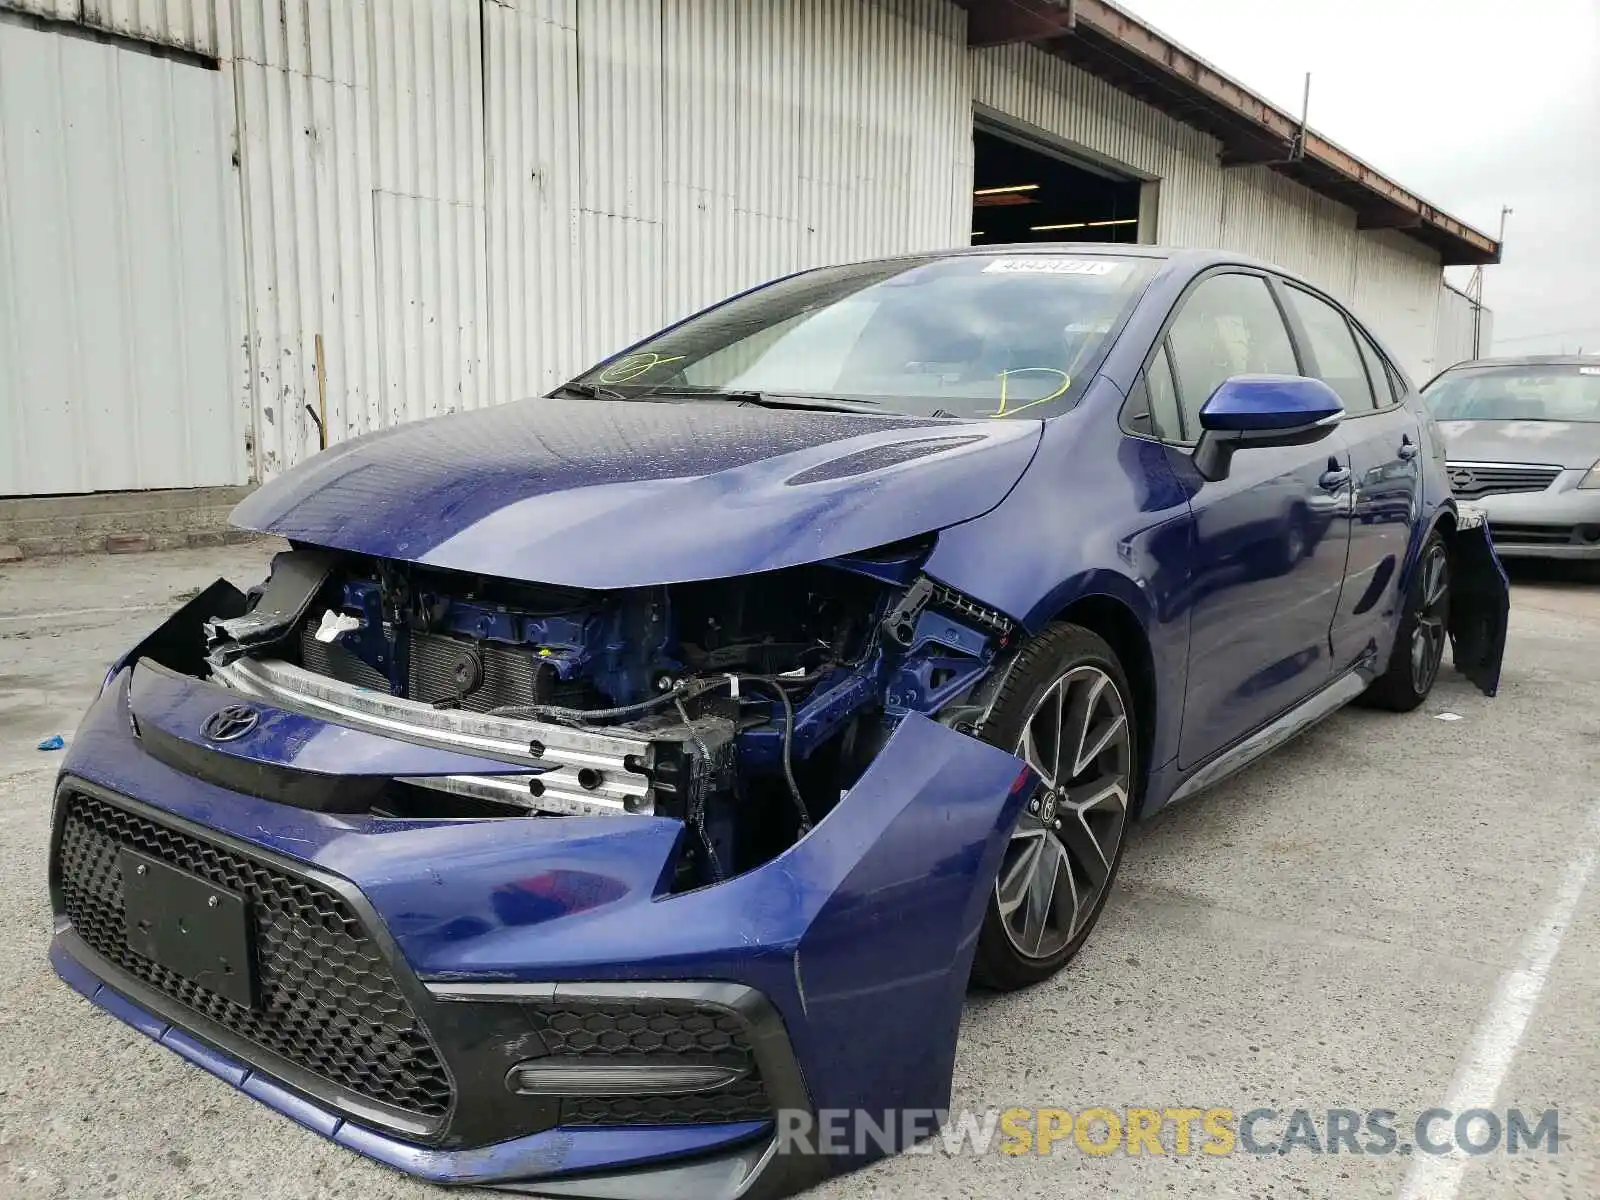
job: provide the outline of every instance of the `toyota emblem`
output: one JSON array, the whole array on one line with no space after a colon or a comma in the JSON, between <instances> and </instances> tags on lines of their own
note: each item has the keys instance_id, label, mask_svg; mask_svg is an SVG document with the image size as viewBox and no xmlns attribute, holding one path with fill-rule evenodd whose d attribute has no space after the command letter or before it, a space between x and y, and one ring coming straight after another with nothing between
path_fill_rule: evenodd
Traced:
<instances>
[{"instance_id":1,"label":"toyota emblem","mask_svg":"<svg viewBox=\"0 0 1600 1200\"><path fill-rule=\"evenodd\" d=\"M255 729L259 721L259 711L245 704L233 704L220 709L207 718L202 727L203 736L216 742L229 742L243 737Z\"/></svg>"},{"instance_id":2,"label":"toyota emblem","mask_svg":"<svg viewBox=\"0 0 1600 1200\"><path fill-rule=\"evenodd\" d=\"M1458 469L1451 472L1449 476L1449 481L1453 489L1460 490L1470 487L1476 480L1475 474L1471 470L1463 469Z\"/></svg>"}]
</instances>

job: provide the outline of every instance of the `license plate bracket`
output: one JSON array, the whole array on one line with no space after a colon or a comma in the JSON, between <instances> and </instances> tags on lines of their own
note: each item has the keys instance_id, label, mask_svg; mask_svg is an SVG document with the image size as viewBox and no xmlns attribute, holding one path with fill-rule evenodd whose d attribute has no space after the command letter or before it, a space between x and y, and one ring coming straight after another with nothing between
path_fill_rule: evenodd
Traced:
<instances>
[{"instance_id":1,"label":"license plate bracket","mask_svg":"<svg viewBox=\"0 0 1600 1200\"><path fill-rule=\"evenodd\" d=\"M247 902L244 896L136 851L124 848L118 857L123 886L125 933L130 948L136 953L241 1006L254 1007L257 995L253 929Z\"/></svg>"}]
</instances>

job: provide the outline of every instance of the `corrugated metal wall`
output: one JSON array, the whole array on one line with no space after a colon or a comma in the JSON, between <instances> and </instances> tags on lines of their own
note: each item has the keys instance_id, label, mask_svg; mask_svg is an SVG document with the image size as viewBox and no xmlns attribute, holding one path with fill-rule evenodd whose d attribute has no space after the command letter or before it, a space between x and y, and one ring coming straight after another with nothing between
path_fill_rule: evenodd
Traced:
<instances>
[{"instance_id":1,"label":"corrugated metal wall","mask_svg":"<svg viewBox=\"0 0 1600 1200\"><path fill-rule=\"evenodd\" d=\"M492 387L499 401L537 393L610 351L732 292L807 265L964 241L970 209L971 123L961 12L940 0L866 4L848 0L543 0L485 6Z\"/></svg>"},{"instance_id":2,"label":"corrugated metal wall","mask_svg":"<svg viewBox=\"0 0 1600 1200\"><path fill-rule=\"evenodd\" d=\"M0 21L0 496L244 483L247 466L234 407L238 326L235 255L239 236L230 199L229 100L217 70Z\"/></svg>"},{"instance_id":3,"label":"corrugated metal wall","mask_svg":"<svg viewBox=\"0 0 1600 1200\"><path fill-rule=\"evenodd\" d=\"M979 106L1027 124L1064 145L1124 164L1134 173L1159 179L1158 241L1172 246L1213 246L1240 251L1298 272L1346 302L1381 335L1409 372L1424 379L1434 370L1436 313L1442 268L1435 252L1393 231L1357 231L1354 212L1264 167L1222 168L1217 141L1035 46L1017 45L972 51L974 97Z\"/></svg>"},{"instance_id":4,"label":"corrugated metal wall","mask_svg":"<svg viewBox=\"0 0 1600 1200\"><path fill-rule=\"evenodd\" d=\"M189 50L208 56L216 56L218 43L217 19L227 15L227 0L140 0L0 0L0 7L104 30L142 41Z\"/></svg>"},{"instance_id":5,"label":"corrugated metal wall","mask_svg":"<svg viewBox=\"0 0 1600 1200\"><path fill-rule=\"evenodd\" d=\"M323 335L331 441L430 414L537 394L607 353L726 294L787 271L828 261L960 242L967 227L971 165L970 108L961 11L941 0L770 0L400 0L366 3L240 1L237 31L222 55L238 95L251 361L249 376L260 474L269 477L316 450L314 337Z\"/></svg>"},{"instance_id":6,"label":"corrugated metal wall","mask_svg":"<svg viewBox=\"0 0 1600 1200\"><path fill-rule=\"evenodd\" d=\"M962 10L948 0L102 0L0 0L10 6L217 58L218 72L108 47L156 72L201 72L214 88L207 105L172 118L188 130L199 112L222 113L211 225L232 232L215 270L229 290L210 305L223 334L221 382L187 386L179 401L191 416L222 406L210 460L265 479L318 449L315 413L324 407L330 442L428 415L540 393L602 355L729 293L806 265L963 243L969 227L973 104L1159 183L1158 237L1167 244L1232 246L1297 269L1354 304L1417 376L1433 368L1439 267L1432 253L1396 233L1356 232L1351 212L1261 168L1223 171L1214 139L1028 45L969 52ZM198 252L193 237L150 224L148 241L170 266ZM175 464L136 476L147 486L171 486L194 472ZM63 80L34 81L68 100ZM315 349L320 335L326 374L319 381Z\"/></svg>"},{"instance_id":7,"label":"corrugated metal wall","mask_svg":"<svg viewBox=\"0 0 1600 1200\"><path fill-rule=\"evenodd\" d=\"M237 26L223 62L236 92L247 286L248 403L255 413L257 473L266 478L314 452L320 443L312 412L325 405L330 442L416 418L488 403L488 305L482 61L477 0L296 0L284 4L239 0ZM320 334L326 371L325 395L317 384L315 349Z\"/></svg>"},{"instance_id":8,"label":"corrugated metal wall","mask_svg":"<svg viewBox=\"0 0 1600 1200\"><path fill-rule=\"evenodd\" d=\"M1433 371L1441 370L1455 363L1474 358L1473 343L1474 305L1466 295L1448 286L1442 286L1439 294L1438 321L1435 345ZM1481 310L1477 357L1490 357L1493 352L1493 313L1486 308ZM1423 378L1418 380L1419 384L1427 380Z\"/></svg>"}]
</instances>

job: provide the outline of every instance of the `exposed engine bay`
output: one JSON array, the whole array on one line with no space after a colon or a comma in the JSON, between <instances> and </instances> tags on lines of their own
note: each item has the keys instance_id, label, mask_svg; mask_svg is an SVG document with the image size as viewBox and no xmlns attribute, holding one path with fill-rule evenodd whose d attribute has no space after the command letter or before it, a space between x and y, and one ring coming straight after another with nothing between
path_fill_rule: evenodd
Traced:
<instances>
[{"instance_id":1,"label":"exposed engine bay","mask_svg":"<svg viewBox=\"0 0 1600 1200\"><path fill-rule=\"evenodd\" d=\"M376 793L350 787L294 801L307 807L410 819L649 814L680 819L689 829L678 887L725 880L779 854L821 820L870 763L900 718L913 711L962 726L975 690L1017 635L1010 620L919 573L928 546L920 540L810 565L736 578L604 591L517 582L301 546L277 556L268 580L232 606L214 604L201 622L205 656L187 670L278 708L390 737L495 760L493 772L401 778Z\"/></svg>"}]
</instances>

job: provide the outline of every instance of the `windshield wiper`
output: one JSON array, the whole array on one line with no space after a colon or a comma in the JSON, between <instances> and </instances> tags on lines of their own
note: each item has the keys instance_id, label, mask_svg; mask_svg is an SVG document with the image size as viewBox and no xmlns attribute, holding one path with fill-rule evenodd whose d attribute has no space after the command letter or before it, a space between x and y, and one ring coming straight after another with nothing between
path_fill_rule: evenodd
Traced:
<instances>
[{"instance_id":1,"label":"windshield wiper","mask_svg":"<svg viewBox=\"0 0 1600 1200\"><path fill-rule=\"evenodd\" d=\"M731 391L711 393L718 397L767 408L866 413L882 412L882 404L876 401L865 399L847 399L815 395L783 393L779 394L756 391Z\"/></svg>"},{"instance_id":2,"label":"windshield wiper","mask_svg":"<svg viewBox=\"0 0 1600 1200\"><path fill-rule=\"evenodd\" d=\"M617 390L594 384L580 383L565 383L553 390L552 395L562 394L591 399L610 400L626 400L630 398Z\"/></svg>"}]
</instances>

